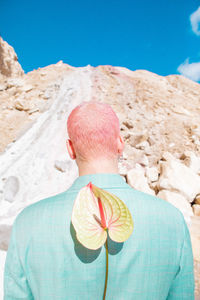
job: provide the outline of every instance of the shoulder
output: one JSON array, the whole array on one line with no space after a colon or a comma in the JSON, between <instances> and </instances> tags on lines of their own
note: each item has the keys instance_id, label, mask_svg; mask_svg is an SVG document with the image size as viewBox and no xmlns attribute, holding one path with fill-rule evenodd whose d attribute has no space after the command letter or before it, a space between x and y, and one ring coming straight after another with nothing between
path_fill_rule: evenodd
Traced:
<instances>
[{"instance_id":1,"label":"shoulder","mask_svg":"<svg viewBox=\"0 0 200 300\"><path fill-rule=\"evenodd\" d=\"M158 220L160 223L164 225L165 223L170 224L175 227L180 229L182 232L182 230L185 225L185 220L183 215L181 211L173 205L167 201L158 197L155 195L148 194L144 192L137 190L134 189L128 185L127 189L129 195L130 195L128 203L132 208L134 210L136 206L138 210L142 212L143 218L144 216L148 219Z\"/></svg>"},{"instance_id":2,"label":"shoulder","mask_svg":"<svg viewBox=\"0 0 200 300\"><path fill-rule=\"evenodd\" d=\"M39 223L42 218L44 221L44 217L50 213L54 210L59 209L61 203L65 200L68 195L68 190L61 193L51 196L42 199L29 205L22 209L15 219L14 224L12 225L21 226L29 226L29 224L38 223Z\"/></svg>"}]
</instances>

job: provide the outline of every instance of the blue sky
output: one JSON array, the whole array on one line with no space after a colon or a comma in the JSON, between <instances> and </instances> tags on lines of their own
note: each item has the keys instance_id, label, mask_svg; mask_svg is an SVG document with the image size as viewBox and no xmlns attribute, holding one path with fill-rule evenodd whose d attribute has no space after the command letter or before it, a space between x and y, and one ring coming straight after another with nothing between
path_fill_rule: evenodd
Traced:
<instances>
[{"instance_id":1,"label":"blue sky","mask_svg":"<svg viewBox=\"0 0 200 300\"><path fill-rule=\"evenodd\" d=\"M83 1L79 0L34 0L0 0L0 34L7 42L13 46L18 56L20 64L26 72L63 60L63 62L76 67L85 66L89 64L93 66L104 65L123 66L132 70L143 69L162 75L177 74L181 73L196 81L200 81L200 0L104 0L98 1L87 0Z\"/></svg>"}]
</instances>

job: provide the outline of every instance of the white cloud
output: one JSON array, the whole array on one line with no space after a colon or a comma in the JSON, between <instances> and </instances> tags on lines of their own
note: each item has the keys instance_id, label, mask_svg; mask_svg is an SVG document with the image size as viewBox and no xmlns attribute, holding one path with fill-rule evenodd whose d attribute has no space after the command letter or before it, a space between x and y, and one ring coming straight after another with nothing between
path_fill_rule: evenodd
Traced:
<instances>
[{"instance_id":1,"label":"white cloud","mask_svg":"<svg viewBox=\"0 0 200 300\"><path fill-rule=\"evenodd\" d=\"M198 8L195 12L190 15L190 20L192 27L192 29L195 34L200 36L200 31L199 27L200 23L200 7L198 7Z\"/></svg>"},{"instance_id":2,"label":"white cloud","mask_svg":"<svg viewBox=\"0 0 200 300\"><path fill-rule=\"evenodd\" d=\"M189 58L187 58L177 69L179 73L188 78L194 81L200 82L200 62L197 62L189 63ZM190 20L193 32L197 35L200 36L200 5L197 10L193 12L190 16Z\"/></svg>"},{"instance_id":3,"label":"white cloud","mask_svg":"<svg viewBox=\"0 0 200 300\"><path fill-rule=\"evenodd\" d=\"M189 62L189 58L187 58L184 63L183 63L178 67L177 71L183 75L183 76L187 77L192 80L196 81L200 81L200 62L190 63Z\"/></svg>"}]
</instances>

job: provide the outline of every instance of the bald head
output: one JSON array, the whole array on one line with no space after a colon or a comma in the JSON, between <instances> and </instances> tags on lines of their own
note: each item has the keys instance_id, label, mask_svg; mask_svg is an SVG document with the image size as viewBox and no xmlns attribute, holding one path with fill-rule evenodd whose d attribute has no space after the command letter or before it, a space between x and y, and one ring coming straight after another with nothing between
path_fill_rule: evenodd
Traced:
<instances>
[{"instance_id":1,"label":"bald head","mask_svg":"<svg viewBox=\"0 0 200 300\"><path fill-rule=\"evenodd\" d=\"M91 101L89 102L83 102L79 105L73 109L68 118L67 123L67 128L69 137L73 144L76 154L79 158L84 160L93 159L97 159L101 157L109 158L113 158L117 156L118 152L117 139L120 134L120 128L119 121L117 116L109 104Z\"/></svg>"}]
</instances>

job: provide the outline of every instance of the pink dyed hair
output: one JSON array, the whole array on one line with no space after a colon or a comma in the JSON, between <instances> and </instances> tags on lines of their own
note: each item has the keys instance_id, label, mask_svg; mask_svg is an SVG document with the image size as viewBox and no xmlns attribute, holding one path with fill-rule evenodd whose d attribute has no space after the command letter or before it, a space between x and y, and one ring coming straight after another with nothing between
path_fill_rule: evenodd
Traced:
<instances>
[{"instance_id":1,"label":"pink dyed hair","mask_svg":"<svg viewBox=\"0 0 200 300\"><path fill-rule=\"evenodd\" d=\"M92 101L88 102L83 102L79 105L74 108L70 114L67 121L67 125L68 135L72 142L76 153L81 159L97 159L97 157L102 157L111 158L116 157L117 153L117 138L120 133L120 127L119 120L116 114L113 110L109 104Z\"/></svg>"}]
</instances>

